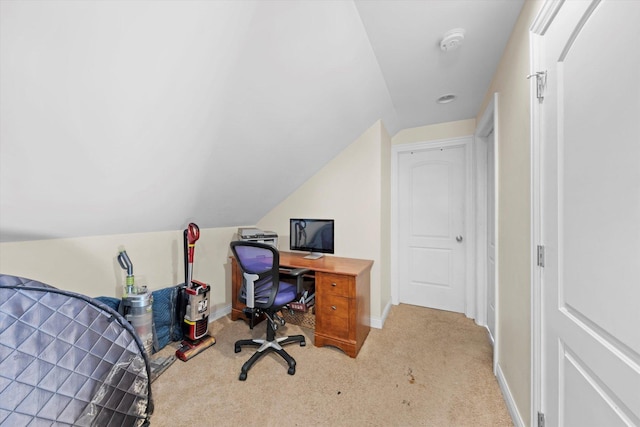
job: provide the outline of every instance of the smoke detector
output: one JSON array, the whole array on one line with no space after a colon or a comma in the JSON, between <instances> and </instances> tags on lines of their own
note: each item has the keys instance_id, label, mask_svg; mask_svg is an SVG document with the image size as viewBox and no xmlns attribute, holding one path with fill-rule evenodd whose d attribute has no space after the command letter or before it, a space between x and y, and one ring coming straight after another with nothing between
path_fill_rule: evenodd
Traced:
<instances>
[{"instance_id":1,"label":"smoke detector","mask_svg":"<svg viewBox=\"0 0 640 427\"><path fill-rule=\"evenodd\" d=\"M465 34L465 30L461 28L457 28L449 31L445 33L440 43L440 47L442 51L446 52L454 50L458 48L462 43L464 39Z\"/></svg>"}]
</instances>

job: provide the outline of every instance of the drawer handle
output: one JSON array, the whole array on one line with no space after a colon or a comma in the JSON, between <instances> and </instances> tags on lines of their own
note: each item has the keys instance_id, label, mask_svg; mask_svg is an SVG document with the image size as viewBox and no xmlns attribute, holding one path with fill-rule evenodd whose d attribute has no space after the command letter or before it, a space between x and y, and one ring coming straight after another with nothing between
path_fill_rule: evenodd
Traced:
<instances>
[{"instance_id":1,"label":"drawer handle","mask_svg":"<svg viewBox=\"0 0 640 427\"><path fill-rule=\"evenodd\" d=\"M334 305L332 305L331 308L333 310L337 310L337 307Z\"/></svg>"},{"instance_id":2,"label":"drawer handle","mask_svg":"<svg viewBox=\"0 0 640 427\"><path fill-rule=\"evenodd\" d=\"M332 283L331 284L332 287L336 287L338 285L334 282Z\"/></svg>"}]
</instances>

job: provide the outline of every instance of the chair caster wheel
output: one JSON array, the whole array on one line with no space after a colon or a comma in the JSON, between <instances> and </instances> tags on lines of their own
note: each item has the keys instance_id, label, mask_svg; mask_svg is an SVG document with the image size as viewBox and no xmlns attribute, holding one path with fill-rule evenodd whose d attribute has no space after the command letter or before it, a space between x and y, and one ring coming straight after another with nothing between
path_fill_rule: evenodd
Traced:
<instances>
[{"instance_id":1,"label":"chair caster wheel","mask_svg":"<svg viewBox=\"0 0 640 427\"><path fill-rule=\"evenodd\" d=\"M241 381L245 381L247 377L247 373L243 372L241 372L241 374L239 376L239 380Z\"/></svg>"},{"instance_id":2,"label":"chair caster wheel","mask_svg":"<svg viewBox=\"0 0 640 427\"><path fill-rule=\"evenodd\" d=\"M235 346L234 348L234 352L237 353L241 352L241 347L239 346Z\"/></svg>"},{"instance_id":3,"label":"chair caster wheel","mask_svg":"<svg viewBox=\"0 0 640 427\"><path fill-rule=\"evenodd\" d=\"M301 348L302 347L306 346L306 342L305 341L301 341L300 344Z\"/></svg>"},{"instance_id":4,"label":"chair caster wheel","mask_svg":"<svg viewBox=\"0 0 640 427\"><path fill-rule=\"evenodd\" d=\"M296 370L295 367L290 367L288 370L288 374L290 375L294 375Z\"/></svg>"}]
</instances>

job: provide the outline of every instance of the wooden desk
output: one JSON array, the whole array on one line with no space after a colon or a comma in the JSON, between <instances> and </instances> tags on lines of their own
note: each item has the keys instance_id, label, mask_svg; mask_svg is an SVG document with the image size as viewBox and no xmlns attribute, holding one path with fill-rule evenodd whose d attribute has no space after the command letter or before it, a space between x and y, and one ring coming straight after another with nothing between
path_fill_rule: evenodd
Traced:
<instances>
[{"instance_id":1,"label":"wooden desk","mask_svg":"<svg viewBox=\"0 0 640 427\"><path fill-rule=\"evenodd\" d=\"M367 260L327 256L314 260L305 259L303 254L280 252L280 266L291 268L309 268L315 272L316 310L314 341L315 346L331 345L339 348L351 357L356 357L370 330L370 272L373 261ZM231 317L233 321L245 317L242 311L244 305L238 299L238 294L242 281L242 273L232 255L232 308Z\"/></svg>"}]
</instances>

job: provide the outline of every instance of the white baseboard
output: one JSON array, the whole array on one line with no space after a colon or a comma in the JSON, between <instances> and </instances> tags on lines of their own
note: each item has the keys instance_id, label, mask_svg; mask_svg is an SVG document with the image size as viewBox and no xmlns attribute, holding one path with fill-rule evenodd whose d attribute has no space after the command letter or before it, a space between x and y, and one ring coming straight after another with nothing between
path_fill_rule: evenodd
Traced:
<instances>
[{"instance_id":1,"label":"white baseboard","mask_svg":"<svg viewBox=\"0 0 640 427\"><path fill-rule=\"evenodd\" d=\"M233 305L229 304L227 305L213 308L210 313L209 316L208 323L210 323L221 318L230 314L232 306Z\"/></svg>"},{"instance_id":2,"label":"white baseboard","mask_svg":"<svg viewBox=\"0 0 640 427\"><path fill-rule=\"evenodd\" d=\"M382 329L390 310L391 306L391 301L389 301L385 307L383 311L382 316L379 318L370 317L370 326L373 328Z\"/></svg>"},{"instance_id":3,"label":"white baseboard","mask_svg":"<svg viewBox=\"0 0 640 427\"><path fill-rule=\"evenodd\" d=\"M496 376L505 401L515 427L525 427L526 425L523 420L518 410L516 405L501 368L499 362L496 369Z\"/></svg>"},{"instance_id":4,"label":"white baseboard","mask_svg":"<svg viewBox=\"0 0 640 427\"><path fill-rule=\"evenodd\" d=\"M488 336L490 340L493 349L494 346L495 348L495 340L491 332L491 331L488 326L485 325L484 327L487 331Z\"/></svg>"}]
</instances>

